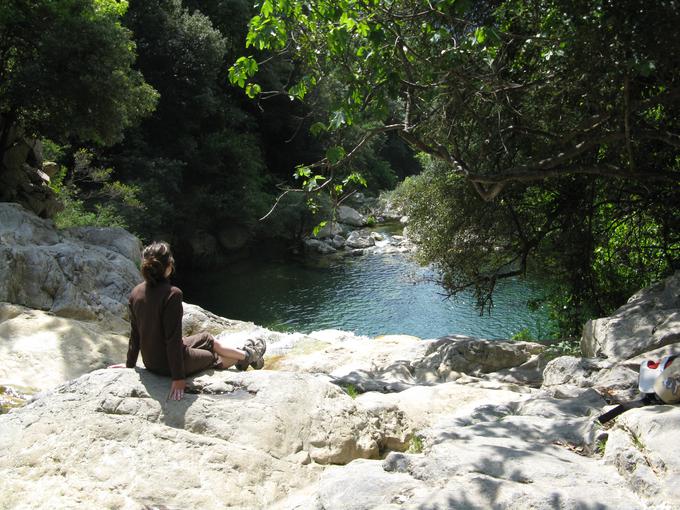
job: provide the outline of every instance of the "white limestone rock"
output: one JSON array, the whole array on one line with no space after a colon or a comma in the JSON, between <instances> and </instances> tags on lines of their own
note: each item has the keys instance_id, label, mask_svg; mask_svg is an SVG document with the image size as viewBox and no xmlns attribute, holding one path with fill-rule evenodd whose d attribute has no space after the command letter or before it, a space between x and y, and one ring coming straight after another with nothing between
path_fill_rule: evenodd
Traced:
<instances>
[{"instance_id":1,"label":"white limestone rock","mask_svg":"<svg viewBox=\"0 0 680 510\"><path fill-rule=\"evenodd\" d=\"M9 302L47 311L65 317L88 320L127 316L127 298L130 291L142 279L137 266L139 260L138 243L133 236L121 229L87 229L74 231L57 231L51 221L42 219L15 204L0 203L0 259L5 261L0 267L0 301ZM97 243L106 238L106 245L90 244L90 239Z\"/></svg>"},{"instance_id":2,"label":"white limestone rock","mask_svg":"<svg viewBox=\"0 0 680 510\"><path fill-rule=\"evenodd\" d=\"M614 428L610 432L607 440L604 459L609 464L614 465L635 491L647 501L651 508L670 509L680 500L680 488L677 481L680 468L680 406L659 405L630 410L618 417Z\"/></svg>"},{"instance_id":3,"label":"white limestone rock","mask_svg":"<svg viewBox=\"0 0 680 510\"><path fill-rule=\"evenodd\" d=\"M365 249L371 247L375 245L375 240L370 236L370 232L364 231L353 231L346 237L345 245L350 248L357 249Z\"/></svg>"},{"instance_id":4,"label":"white limestone rock","mask_svg":"<svg viewBox=\"0 0 680 510\"><path fill-rule=\"evenodd\" d=\"M356 210L351 207L342 205L336 211L338 222L348 225L356 227L360 227L366 225L367 221L365 217L360 213Z\"/></svg>"},{"instance_id":5,"label":"white limestone rock","mask_svg":"<svg viewBox=\"0 0 680 510\"><path fill-rule=\"evenodd\" d=\"M680 270L673 275L658 283L635 294L610 317L588 321L584 327L581 343L582 354L587 357L601 356L620 361L626 360L642 353L675 343L680 342Z\"/></svg>"},{"instance_id":6,"label":"white limestone rock","mask_svg":"<svg viewBox=\"0 0 680 510\"><path fill-rule=\"evenodd\" d=\"M542 388L550 392L563 391L569 386L580 388L594 388L599 391L615 398L619 401L626 401L631 400L638 396L638 375L637 371L623 365L607 360L592 358L581 358L570 356L563 356L550 361L543 372L543 383Z\"/></svg>"},{"instance_id":7,"label":"white limestone rock","mask_svg":"<svg viewBox=\"0 0 680 510\"><path fill-rule=\"evenodd\" d=\"M189 392L182 401L167 401L169 381L143 370L110 369L92 372L43 395L30 404L0 418L0 492L7 508L62 508L83 505L93 508L138 508L145 504L181 508L221 509L227 506L263 509L292 490L306 486L317 478L323 464L345 464L356 458L378 458L380 433L353 400L337 387L309 375L265 371L240 373L229 371L213 372L189 380ZM305 451L312 463L299 459Z\"/></svg>"},{"instance_id":8,"label":"white limestone rock","mask_svg":"<svg viewBox=\"0 0 680 510\"><path fill-rule=\"evenodd\" d=\"M0 384L34 390L43 390L50 389L66 381L98 368L102 368L110 364L124 362L128 343L128 336L121 323L115 325L82 321L60 317L41 311L0 302ZM118 332L111 331L118 327Z\"/></svg>"},{"instance_id":9,"label":"white limestone rock","mask_svg":"<svg viewBox=\"0 0 680 510\"><path fill-rule=\"evenodd\" d=\"M478 374L491 372L521 365L538 355L545 349L544 345L528 342L493 341L468 337L461 335L452 335L438 339L430 345L424 358L414 361L413 366L416 378L422 382L441 382L450 380L450 374L455 374L461 372Z\"/></svg>"},{"instance_id":10,"label":"white limestone rock","mask_svg":"<svg viewBox=\"0 0 680 510\"><path fill-rule=\"evenodd\" d=\"M489 403L482 400L492 396L493 390L488 390L479 400L442 414L436 424L417 433L421 441L411 453L391 452L383 461L361 460L325 472L313 487L290 496L273 507L279 509L395 509L449 508L544 509L564 508L641 509L647 507L613 466L606 465L596 456L585 455L594 433L592 417L601 401L593 394L575 403L542 397L537 393L502 402Z\"/></svg>"}]
</instances>

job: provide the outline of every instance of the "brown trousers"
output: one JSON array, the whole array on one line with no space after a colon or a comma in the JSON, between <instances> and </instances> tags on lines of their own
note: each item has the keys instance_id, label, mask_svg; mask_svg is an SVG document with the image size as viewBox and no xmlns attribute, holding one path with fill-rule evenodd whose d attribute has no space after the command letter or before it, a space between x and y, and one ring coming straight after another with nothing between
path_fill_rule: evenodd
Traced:
<instances>
[{"instance_id":1,"label":"brown trousers","mask_svg":"<svg viewBox=\"0 0 680 510\"><path fill-rule=\"evenodd\" d=\"M211 334L204 332L198 334L182 338L185 347L184 354L184 358L185 374L188 376L210 368L215 368L219 366L221 362L220 357L213 351L214 338Z\"/></svg>"}]
</instances>

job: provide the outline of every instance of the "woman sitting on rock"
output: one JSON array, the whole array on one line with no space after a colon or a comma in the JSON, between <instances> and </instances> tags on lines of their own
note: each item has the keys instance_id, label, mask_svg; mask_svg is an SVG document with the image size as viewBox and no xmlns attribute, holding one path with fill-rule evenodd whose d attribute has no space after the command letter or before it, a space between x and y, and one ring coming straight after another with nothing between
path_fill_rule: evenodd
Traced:
<instances>
[{"instance_id":1,"label":"woman sitting on rock","mask_svg":"<svg viewBox=\"0 0 680 510\"><path fill-rule=\"evenodd\" d=\"M224 369L236 365L238 369L245 370L250 366L258 370L264 366L263 356L267 346L263 340L247 340L242 350L227 346L206 332L182 338L183 293L180 289L171 285L169 279L174 271L174 260L168 242L155 242L143 249L141 271L145 281L134 288L129 296L129 306L131 329L126 363L113 365L109 368L135 367L140 349L145 367L152 372L172 377L169 399L180 400L183 396L186 385L185 377L209 368Z\"/></svg>"}]
</instances>

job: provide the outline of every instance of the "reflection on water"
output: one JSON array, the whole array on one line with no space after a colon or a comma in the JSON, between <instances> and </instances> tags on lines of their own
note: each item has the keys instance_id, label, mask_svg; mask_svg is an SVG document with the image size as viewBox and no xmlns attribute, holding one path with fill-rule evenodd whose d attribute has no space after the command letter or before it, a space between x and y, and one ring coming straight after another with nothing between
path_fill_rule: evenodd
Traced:
<instances>
[{"instance_id":1,"label":"reflection on water","mask_svg":"<svg viewBox=\"0 0 680 510\"><path fill-rule=\"evenodd\" d=\"M445 299L442 290L434 281L436 275L429 269L418 266L403 255L393 254L341 258L329 257L306 263L252 260L233 264L222 272L193 277L190 285L184 282L185 299L227 318L248 321L274 330L308 332L323 329L338 329L352 331L360 335L407 334L425 338L434 338L450 334L462 334L486 338L507 338L526 327L535 335L541 335L546 326L545 313L527 310L526 301L541 295L538 284L519 279L500 282L491 315L479 316L470 293L450 300Z\"/></svg>"}]
</instances>

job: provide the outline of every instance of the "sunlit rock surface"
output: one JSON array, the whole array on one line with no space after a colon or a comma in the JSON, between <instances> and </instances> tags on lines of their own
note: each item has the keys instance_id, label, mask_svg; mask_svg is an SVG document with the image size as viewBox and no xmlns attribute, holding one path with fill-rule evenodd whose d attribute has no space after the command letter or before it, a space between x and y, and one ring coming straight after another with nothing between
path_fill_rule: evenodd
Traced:
<instances>
[{"instance_id":1,"label":"sunlit rock surface","mask_svg":"<svg viewBox=\"0 0 680 510\"><path fill-rule=\"evenodd\" d=\"M660 282L633 295L626 304L619 308L612 316L590 321L585 325L581 345L583 354L590 357L601 356L619 361L628 359L646 352L669 345L680 343L680 270L673 275Z\"/></svg>"},{"instance_id":2,"label":"sunlit rock surface","mask_svg":"<svg viewBox=\"0 0 680 510\"><path fill-rule=\"evenodd\" d=\"M52 388L68 380L109 364L123 362L127 351L128 337L124 333L111 331L107 324L69 319L53 315L42 311L0 302L0 384L36 390L44 390Z\"/></svg>"}]
</instances>

